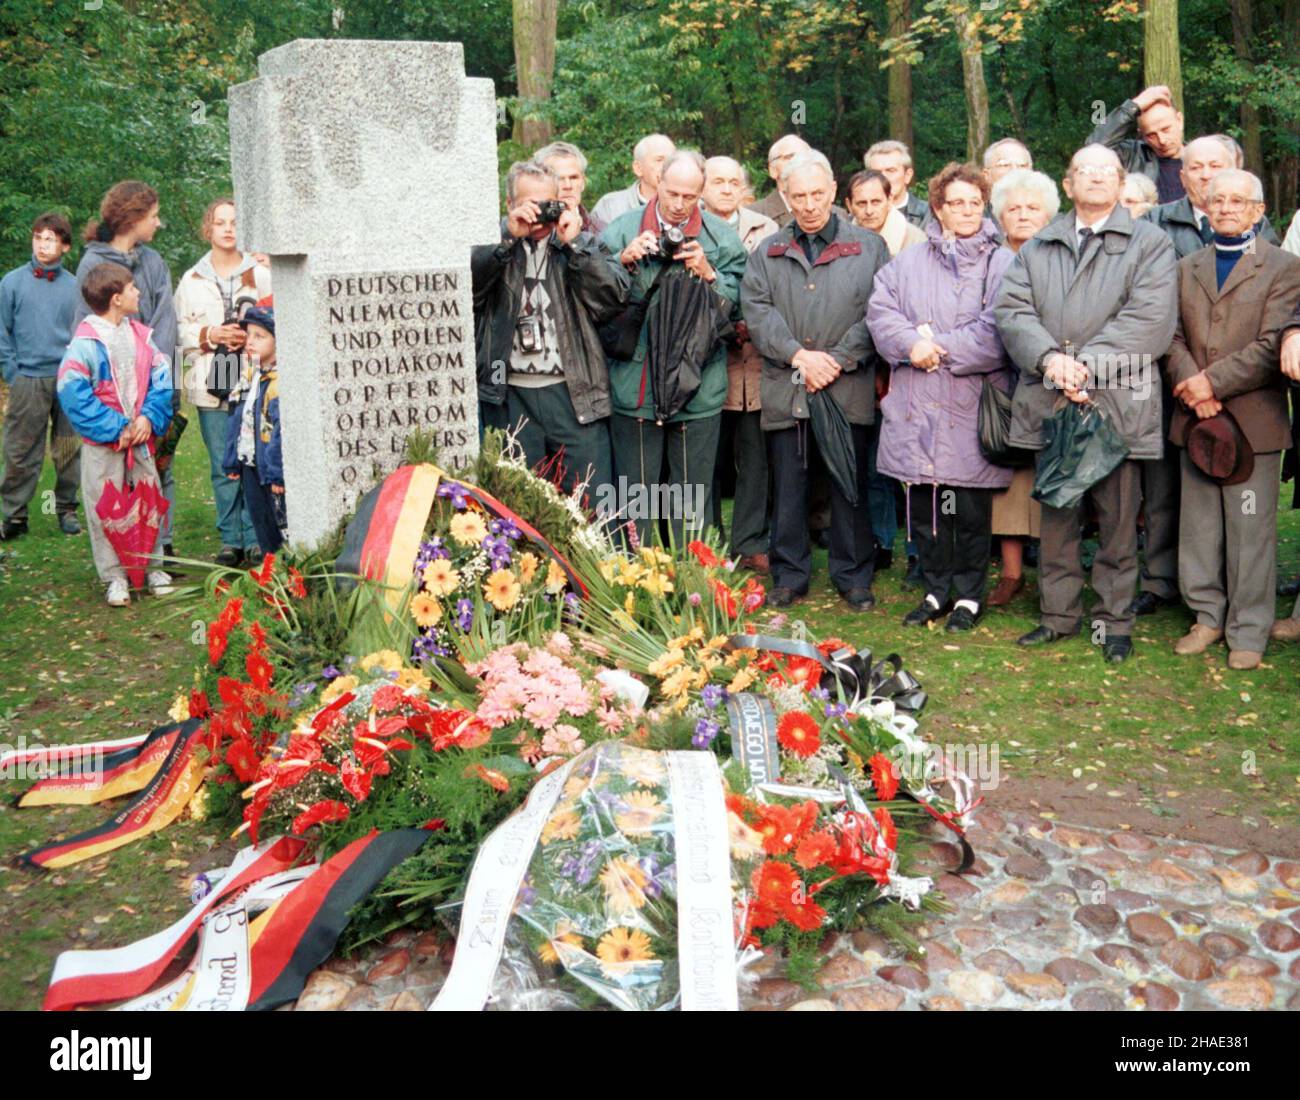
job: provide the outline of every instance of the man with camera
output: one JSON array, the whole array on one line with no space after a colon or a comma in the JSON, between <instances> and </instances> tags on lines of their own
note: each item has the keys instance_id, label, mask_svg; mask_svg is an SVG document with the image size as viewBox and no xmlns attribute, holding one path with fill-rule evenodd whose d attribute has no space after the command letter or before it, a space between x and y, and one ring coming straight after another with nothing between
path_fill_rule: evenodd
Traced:
<instances>
[{"instance_id":1,"label":"man with camera","mask_svg":"<svg viewBox=\"0 0 1300 1100\"><path fill-rule=\"evenodd\" d=\"M692 295L678 292L697 290L692 304L728 316L737 300L747 254L736 232L725 221L703 210L699 202L705 185L705 160L697 151L675 152L664 164L655 196L644 209L630 210L612 221L600 240L632 274L631 306L605 334L609 357L614 410L611 425L614 455L628 501L648 501L662 506L636 510L637 534L643 541L650 535L652 518L668 519L673 539L680 542L688 528L698 532L707 521L722 411L728 384L725 342L699 334L714 318L700 308L666 316L655 315L665 291L672 287L674 301L689 303ZM680 409L657 409L653 367L648 334L655 321L670 328L670 342L695 349L676 358L677 381L698 376L698 384ZM697 280L703 292L679 281L682 277Z\"/></svg>"},{"instance_id":2,"label":"man with camera","mask_svg":"<svg viewBox=\"0 0 1300 1100\"><path fill-rule=\"evenodd\" d=\"M507 208L501 244L473 247L471 258L481 422L490 427L519 427L519 439L531 467L548 460L562 465L560 482L566 492L591 472L591 486L611 481L608 418L610 414L609 378L597 328L621 310L628 296L628 275L591 234L582 231L581 215L558 199L557 179L545 166L529 161L512 164L506 178Z\"/></svg>"}]
</instances>

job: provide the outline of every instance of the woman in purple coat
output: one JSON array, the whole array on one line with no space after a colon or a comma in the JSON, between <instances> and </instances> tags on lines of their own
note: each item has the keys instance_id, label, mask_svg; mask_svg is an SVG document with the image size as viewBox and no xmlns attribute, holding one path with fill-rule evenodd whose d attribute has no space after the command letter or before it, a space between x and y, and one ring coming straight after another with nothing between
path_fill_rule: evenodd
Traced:
<instances>
[{"instance_id":1,"label":"woman in purple coat","mask_svg":"<svg viewBox=\"0 0 1300 1100\"><path fill-rule=\"evenodd\" d=\"M929 181L929 201L934 216L925 245L903 251L877 274L866 318L878 355L892 366L890 391L883 400L878 470L903 482L907 497L909 534L917 544L926 597L904 620L906 625L923 625L948 614L948 632L970 630L981 614L990 556L992 494L1010 484L1013 470L988 464L980 451L977 433L978 406L984 378L1009 391L1013 382L991 310L1004 272L1014 255L999 245L993 223L983 217L990 190L982 173L973 165L951 163Z\"/></svg>"}]
</instances>

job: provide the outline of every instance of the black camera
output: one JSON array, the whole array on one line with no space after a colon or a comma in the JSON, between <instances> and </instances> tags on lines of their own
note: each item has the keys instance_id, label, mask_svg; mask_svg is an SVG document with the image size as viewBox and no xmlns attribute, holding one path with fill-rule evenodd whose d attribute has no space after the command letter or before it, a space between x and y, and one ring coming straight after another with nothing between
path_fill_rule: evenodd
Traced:
<instances>
[{"instance_id":1,"label":"black camera","mask_svg":"<svg viewBox=\"0 0 1300 1100\"><path fill-rule=\"evenodd\" d=\"M685 235L679 227L673 226L667 226L658 238L657 247L660 254L665 260L672 260L685 242Z\"/></svg>"},{"instance_id":2,"label":"black camera","mask_svg":"<svg viewBox=\"0 0 1300 1100\"><path fill-rule=\"evenodd\" d=\"M557 222L566 210L565 204L559 200L543 200L537 203L538 209L538 224L552 224Z\"/></svg>"}]
</instances>

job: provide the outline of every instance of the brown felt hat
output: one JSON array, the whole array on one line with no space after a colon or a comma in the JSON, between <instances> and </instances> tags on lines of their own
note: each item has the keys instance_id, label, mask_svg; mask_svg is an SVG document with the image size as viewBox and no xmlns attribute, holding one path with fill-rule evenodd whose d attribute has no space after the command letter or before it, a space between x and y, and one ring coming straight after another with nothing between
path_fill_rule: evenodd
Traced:
<instances>
[{"instance_id":1,"label":"brown felt hat","mask_svg":"<svg viewBox=\"0 0 1300 1100\"><path fill-rule=\"evenodd\" d=\"M1254 467L1254 454L1235 418L1225 410L1214 416L1197 421L1188 434L1186 445L1190 461L1206 476L1224 485L1234 485L1245 481L1252 475Z\"/></svg>"}]
</instances>

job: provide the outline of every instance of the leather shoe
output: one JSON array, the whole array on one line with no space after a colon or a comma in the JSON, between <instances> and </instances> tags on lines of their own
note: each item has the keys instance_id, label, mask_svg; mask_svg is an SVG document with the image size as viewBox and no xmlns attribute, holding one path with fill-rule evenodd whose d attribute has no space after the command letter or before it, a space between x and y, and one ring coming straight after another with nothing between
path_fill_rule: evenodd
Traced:
<instances>
[{"instance_id":1,"label":"leather shoe","mask_svg":"<svg viewBox=\"0 0 1300 1100\"><path fill-rule=\"evenodd\" d=\"M1222 639L1225 633L1221 630L1216 630L1199 623L1192 625L1187 634L1175 642L1174 651L1177 655L1186 656L1204 653L1209 647Z\"/></svg>"},{"instance_id":2,"label":"leather shoe","mask_svg":"<svg viewBox=\"0 0 1300 1100\"><path fill-rule=\"evenodd\" d=\"M966 606L957 606L949 616L945 628L946 633L955 633L969 631L975 626L979 618L979 612L971 612Z\"/></svg>"},{"instance_id":3,"label":"leather shoe","mask_svg":"<svg viewBox=\"0 0 1300 1100\"><path fill-rule=\"evenodd\" d=\"M1263 652L1244 650L1230 650L1228 660L1228 667L1234 670L1249 670L1258 668L1262 660Z\"/></svg>"},{"instance_id":4,"label":"leather shoe","mask_svg":"<svg viewBox=\"0 0 1300 1100\"><path fill-rule=\"evenodd\" d=\"M778 586L771 589L767 594L765 602L767 606L779 609L789 607L798 601L803 595L788 587Z\"/></svg>"},{"instance_id":5,"label":"leather shoe","mask_svg":"<svg viewBox=\"0 0 1300 1100\"><path fill-rule=\"evenodd\" d=\"M765 575L770 573L770 563L768 554L764 553L742 555L738 562L739 568L759 574Z\"/></svg>"},{"instance_id":6,"label":"leather shoe","mask_svg":"<svg viewBox=\"0 0 1300 1100\"><path fill-rule=\"evenodd\" d=\"M1007 606L1025 587L1024 577L1003 575L998 582L987 601L988 606Z\"/></svg>"},{"instance_id":7,"label":"leather shoe","mask_svg":"<svg viewBox=\"0 0 1300 1100\"><path fill-rule=\"evenodd\" d=\"M239 565L243 558L243 549L227 545L223 545L215 557L214 560L216 564L227 567L234 567Z\"/></svg>"},{"instance_id":8,"label":"leather shoe","mask_svg":"<svg viewBox=\"0 0 1300 1100\"><path fill-rule=\"evenodd\" d=\"M1278 587L1278 594L1282 596L1292 597L1300 594L1300 575L1288 581L1280 583Z\"/></svg>"},{"instance_id":9,"label":"leather shoe","mask_svg":"<svg viewBox=\"0 0 1300 1100\"><path fill-rule=\"evenodd\" d=\"M906 615L902 621L904 626L924 626L943 617L948 614L952 607L950 602L941 606L936 604L927 597L919 605Z\"/></svg>"},{"instance_id":10,"label":"leather shoe","mask_svg":"<svg viewBox=\"0 0 1300 1100\"><path fill-rule=\"evenodd\" d=\"M64 512L59 514L58 519L58 523L61 531L66 535L73 536L78 535L83 531L74 512Z\"/></svg>"},{"instance_id":11,"label":"leather shoe","mask_svg":"<svg viewBox=\"0 0 1300 1100\"><path fill-rule=\"evenodd\" d=\"M903 582L904 586L910 588L918 588L923 584L923 580L919 557L911 555L908 559L908 567Z\"/></svg>"},{"instance_id":12,"label":"leather shoe","mask_svg":"<svg viewBox=\"0 0 1300 1100\"><path fill-rule=\"evenodd\" d=\"M1103 657L1107 662L1120 663L1129 657L1132 652L1132 644L1130 636L1122 635L1111 635L1103 644Z\"/></svg>"},{"instance_id":13,"label":"leather shoe","mask_svg":"<svg viewBox=\"0 0 1300 1100\"><path fill-rule=\"evenodd\" d=\"M1017 640L1017 644L1028 647L1036 646L1057 641L1074 635L1060 632L1045 625L1041 625L1033 630L1023 635Z\"/></svg>"},{"instance_id":14,"label":"leather shoe","mask_svg":"<svg viewBox=\"0 0 1300 1100\"><path fill-rule=\"evenodd\" d=\"M1144 616L1154 614L1163 607L1172 607L1178 603L1178 599L1162 597L1148 591L1143 591L1138 594L1129 605L1128 612L1138 616Z\"/></svg>"},{"instance_id":15,"label":"leather shoe","mask_svg":"<svg viewBox=\"0 0 1300 1100\"><path fill-rule=\"evenodd\" d=\"M875 555L875 561L874 568L875 572L879 572L886 571L892 568L893 554L892 548L880 546L878 546Z\"/></svg>"},{"instance_id":16,"label":"leather shoe","mask_svg":"<svg viewBox=\"0 0 1300 1100\"><path fill-rule=\"evenodd\" d=\"M1300 641L1300 619L1290 617L1275 620L1269 635L1273 640L1286 641Z\"/></svg>"},{"instance_id":17,"label":"leather shoe","mask_svg":"<svg viewBox=\"0 0 1300 1100\"><path fill-rule=\"evenodd\" d=\"M26 520L18 521L6 520L0 527L0 540L10 540L21 536L27 534L28 530L28 525Z\"/></svg>"},{"instance_id":18,"label":"leather shoe","mask_svg":"<svg viewBox=\"0 0 1300 1100\"><path fill-rule=\"evenodd\" d=\"M829 549L830 543L829 528L822 528L810 531L810 538L813 544L823 549Z\"/></svg>"},{"instance_id":19,"label":"leather shoe","mask_svg":"<svg viewBox=\"0 0 1300 1100\"><path fill-rule=\"evenodd\" d=\"M863 612L872 610L875 606L875 599L871 590L864 588L853 588L841 593L841 597L853 610Z\"/></svg>"}]
</instances>

